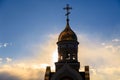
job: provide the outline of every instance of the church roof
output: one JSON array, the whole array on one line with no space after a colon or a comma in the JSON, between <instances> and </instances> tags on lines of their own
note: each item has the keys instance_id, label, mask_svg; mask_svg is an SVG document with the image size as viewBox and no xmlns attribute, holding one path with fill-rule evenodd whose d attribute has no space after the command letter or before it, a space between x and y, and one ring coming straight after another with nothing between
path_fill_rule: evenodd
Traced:
<instances>
[{"instance_id":1,"label":"church roof","mask_svg":"<svg viewBox=\"0 0 120 80\"><path fill-rule=\"evenodd\" d=\"M77 41L77 36L76 35L70 27L69 24L68 20L65 28L62 32L61 32L59 36L58 41L64 41L68 40Z\"/></svg>"}]
</instances>

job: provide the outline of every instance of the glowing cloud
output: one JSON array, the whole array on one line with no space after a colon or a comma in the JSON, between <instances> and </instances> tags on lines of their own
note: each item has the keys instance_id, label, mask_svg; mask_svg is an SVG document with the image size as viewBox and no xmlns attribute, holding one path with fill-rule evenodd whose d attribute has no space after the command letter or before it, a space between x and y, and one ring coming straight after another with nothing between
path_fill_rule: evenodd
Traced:
<instances>
[{"instance_id":1,"label":"glowing cloud","mask_svg":"<svg viewBox=\"0 0 120 80\"><path fill-rule=\"evenodd\" d=\"M81 69L83 69L83 66L88 65L90 66L90 74L91 80L119 80L120 78L120 53L120 44L117 44L116 46L116 42L114 42L111 40L107 42L104 42L103 46L102 44L101 46L102 41L98 40L99 42L100 43L96 43L89 38L89 40L87 36L88 35L78 34L78 39L80 43L79 45L78 58L81 64ZM58 35L56 34L51 34L53 35L49 35L46 42L42 44L37 44L33 46L33 54L37 55L34 58L33 55L30 59L22 60L20 61L10 65L6 64L1 66L0 69L0 80L2 79L7 80L11 79L12 80L43 80L44 77L45 67L49 65L50 66L54 69L54 62L58 61L57 60L57 46L56 44ZM8 62L12 61L12 59L10 58L6 58ZM2 75L4 75L9 75L6 77ZM1 60L2 62L2 59Z\"/></svg>"},{"instance_id":2,"label":"glowing cloud","mask_svg":"<svg viewBox=\"0 0 120 80\"><path fill-rule=\"evenodd\" d=\"M12 61L12 58L7 57L6 59L6 63L7 61L8 63Z\"/></svg>"}]
</instances>

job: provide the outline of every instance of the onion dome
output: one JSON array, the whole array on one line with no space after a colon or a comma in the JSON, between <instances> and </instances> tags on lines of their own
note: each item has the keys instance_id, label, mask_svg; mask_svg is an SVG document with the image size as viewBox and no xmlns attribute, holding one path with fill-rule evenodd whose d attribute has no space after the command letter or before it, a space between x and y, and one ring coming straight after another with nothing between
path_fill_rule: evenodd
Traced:
<instances>
[{"instance_id":1,"label":"onion dome","mask_svg":"<svg viewBox=\"0 0 120 80\"><path fill-rule=\"evenodd\" d=\"M67 40L72 41L77 41L77 36L76 35L72 30L69 25L69 22L67 20L67 24L65 28L60 34L58 40L59 41L69 41Z\"/></svg>"}]
</instances>

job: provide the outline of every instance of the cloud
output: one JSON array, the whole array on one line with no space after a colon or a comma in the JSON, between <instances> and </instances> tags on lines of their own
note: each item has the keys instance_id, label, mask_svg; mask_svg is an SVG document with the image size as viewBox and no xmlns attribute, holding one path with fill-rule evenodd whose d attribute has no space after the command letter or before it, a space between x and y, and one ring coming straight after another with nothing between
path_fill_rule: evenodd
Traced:
<instances>
[{"instance_id":1,"label":"cloud","mask_svg":"<svg viewBox=\"0 0 120 80\"><path fill-rule=\"evenodd\" d=\"M97 40L97 42L93 41L94 40L87 37L89 36L82 34L78 34L78 39L80 43L79 46L78 54L78 58L81 64L81 69L84 68L85 65L89 65L90 67L90 74L91 80L119 80L120 78L120 53L120 44L115 44L117 43L111 40L104 42L100 41L102 40ZM55 52L57 48L57 44L56 44L58 36L58 34L51 34L47 37L47 41L44 43L38 43L34 45L32 51L36 56L34 58L33 56L28 59L23 60L23 59L18 62L15 63L11 65L6 64L1 67L0 68L0 72L1 76L3 72L3 74L7 74L10 76L8 76L11 80L15 78L19 80L43 80L44 78L45 70L45 66L49 65L53 67L51 68L54 69L54 63L53 59L52 59ZM10 58L12 62L14 61ZM102 42L102 46L101 44Z\"/></svg>"},{"instance_id":2,"label":"cloud","mask_svg":"<svg viewBox=\"0 0 120 80\"><path fill-rule=\"evenodd\" d=\"M120 44L116 44L116 42L114 42L111 40L104 42L101 41L103 40L95 40L95 41L86 35L82 34L78 34L78 39L80 43L79 45L78 54L78 58L81 64L81 68L82 68L86 65L89 65L90 67L90 72L91 80L119 80L120 78L119 73L120 75L120 61L119 63L120 59ZM53 53L56 49L57 48L56 44L58 36L57 34L49 35L49 40L48 38L49 42L48 40L45 44L44 43L40 49L39 53L44 53L38 58L41 58L45 64L46 63L50 64L54 65L51 58L52 58ZM46 60L47 58L48 60L48 61ZM112 78L109 77L111 76ZM101 44L102 42L102 46ZM118 68L118 72L117 70ZM110 74L109 72L110 70Z\"/></svg>"},{"instance_id":3,"label":"cloud","mask_svg":"<svg viewBox=\"0 0 120 80\"><path fill-rule=\"evenodd\" d=\"M89 65L90 67L90 72L91 80L96 80L94 79L100 80L104 80L108 79L113 80L119 80L120 78L119 73L120 75L120 70L119 72L120 66L120 53L119 55L120 51L120 44L116 44L116 42L114 42L111 40L104 42L101 41L103 40L95 40L95 41L86 35L80 34L78 34L78 39L80 43L79 46L78 54L79 58L78 58L81 64L81 68L82 68L86 65ZM51 58L52 58L53 53L56 49L57 48L56 44L58 35L57 34L53 35L55 34L51 35L49 35L49 38L47 42L41 46L40 51L37 52L40 53L44 53L38 58L41 58L40 61L42 60L43 63L47 63L51 65L51 64L54 65ZM112 76L112 78L110 78L108 77ZM47 58L48 60L48 61L46 60ZM102 42L102 46L101 44ZM118 72L117 70L118 68ZM110 70L110 74L109 72Z\"/></svg>"},{"instance_id":4,"label":"cloud","mask_svg":"<svg viewBox=\"0 0 120 80\"><path fill-rule=\"evenodd\" d=\"M13 44L11 43L0 43L0 48L3 48L1 47L6 48L7 46L11 46Z\"/></svg>"},{"instance_id":5,"label":"cloud","mask_svg":"<svg viewBox=\"0 0 120 80\"><path fill-rule=\"evenodd\" d=\"M78 35L78 37L80 41L82 43L79 46L79 54L78 52L79 56L78 54L79 58L80 63L81 61L82 68L84 64L85 65L89 65L90 66L90 70L91 80L119 80L120 78L119 74L120 76L120 44L116 44L116 42L114 42L111 40L107 41L102 43L102 46L101 44L102 40L96 40L100 42L98 44L98 42L96 43L95 41L91 41L91 39L86 36L80 37L79 36L83 36L82 35ZM112 77L109 77L110 76Z\"/></svg>"},{"instance_id":6,"label":"cloud","mask_svg":"<svg viewBox=\"0 0 120 80\"><path fill-rule=\"evenodd\" d=\"M120 80L120 75L119 77L120 73L120 67L112 67L106 66L108 67L99 67L99 69L94 69L90 70L92 74L91 75L91 80L95 80L93 79L100 80ZM94 75L94 73L95 73L95 74Z\"/></svg>"},{"instance_id":7,"label":"cloud","mask_svg":"<svg viewBox=\"0 0 120 80\"><path fill-rule=\"evenodd\" d=\"M45 63L51 66L55 65L54 64L54 62L52 58L54 58L52 57L56 58L53 56L57 49L57 43L56 45L57 39L58 34L50 34L49 36L48 34L47 41L46 42L41 44L42 43L34 45L33 50L34 55L36 55L35 58L34 62L45 64Z\"/></svg>"},{"instance_id":8,"label":"cloud","mask_svg":"<svg viewBox=\"0 0 120 80\"><path fill-rule=\"evenodd\" d=\"M0 62L1 64L3 59L1 58L0 58Z\"/></svg>"},{"instance_id":9,"label":"cloud","mask_svg":"<svg viewBox=\"0 0 120 80\"><path fill-rule=\"evenodd\" d=\"M10 72L0 72L0 80L21 80L21 78L13 74L10 74Z\"/></svg>"},{"instance_id":10,"label":"cloud","mask_svg":"<svg viewBox=\"0 0 120 80\"><path fill-rule=\"evenodd\" d=\"M107 42L106 45L104 45L105 48L109 50L113 53L119 54L120 52L120 43L112 40L112 41Z\"/></svg>"},{"instance_id":11,"label":"cloud","mask_svg":"<svg viewBox=\"0 0 120 80\"><path fill-rule=\"evenodd\" d=\"M6 47L8 46L8 43L4 43L3 46Z\"/></svg>"},{"instance_id":12,"label":"cloud","mask_svg":"<svg viewBox=\"0 0 120 80\"><path fill-rule=\"evenodd\" d=\"M119 42L120 40L118 39L114 39L111 41L115 42Z\"/></svg>"},{"instance_id":13,"label":"cloud","mask_svg":"<svg viewBox=\"0 0 120 80\"><path fill-rule=\"evenodd\" d=\"M6 59L6 63L7 61L8 63L12 61L12 58L7 57Z\"/></svg>"},{"instance_id":14,"label":"cloud","mask_svg":"<svg viewBox=\"0 0 120 80\"><path fill-rule=\"evenodd\" d=\"M17 63L15 64L11 65L13 64L10 65L6 64L0 67L0 80L43 80L45 69L41 68L35 68L30 66L34 66L33 65L29 65L29 67L27 64L21 63Z\"/></svg>"},{"instance_id":15,"label":"cloud","mask_svg":"<svg viewBox=\"0 0 120 80\"><path fill-rule=\"evenodd\" d=\"M105 44L106 43L102 43L100 44L104 46Z\"/></svg>"},{"instance_id":16,"label":"cloud","mask_svg":"<svg viewBox=\"0 0 120 80\"><path fill-rule=\"evenodd\" d=\"M4 62L5 64L5 62L9 63L12 62L12 58L8 57L4 58L0 58L0 63Z\"/></svg>"}]
</instances>

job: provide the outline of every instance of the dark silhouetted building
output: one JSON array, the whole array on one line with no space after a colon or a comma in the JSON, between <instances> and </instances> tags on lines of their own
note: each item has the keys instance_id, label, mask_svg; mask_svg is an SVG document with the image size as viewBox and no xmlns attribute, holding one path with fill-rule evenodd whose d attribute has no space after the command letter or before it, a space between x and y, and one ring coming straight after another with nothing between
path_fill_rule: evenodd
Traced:
<instances>
[{"instance_id":1,"label":"dark silhouetted building","mask_svg":"<svg viewBox=\"0 0 120 80\"><path fill-rule=\"evenodd\" d=\"M47 66L45 74L45 76L44 80L90 80L89 71L89 66L85 66L85 71L79 71L80 67L80 62L78 62L78 45L79 43L77 39L77 35L74 32L70 27L69 22L69 14L70 14L69 10L73 8L69 7L69 5L66 5L68 6L63 9L67 10L66 17L67 15L66 25L65 29L61 32L58 38L58 43L57 41L58 49L58 62L55 63L55 72L51 72L51 68L48 66Z\"/></svg>"}]
</instances>

